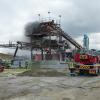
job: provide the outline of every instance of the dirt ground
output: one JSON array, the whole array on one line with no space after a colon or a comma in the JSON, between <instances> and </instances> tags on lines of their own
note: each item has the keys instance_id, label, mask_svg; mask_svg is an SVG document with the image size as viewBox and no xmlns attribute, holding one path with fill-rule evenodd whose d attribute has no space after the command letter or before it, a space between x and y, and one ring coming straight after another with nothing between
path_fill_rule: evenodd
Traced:
<instances>
[{"instance_id":1,"label":"dirt ground","mask_svg":"<svg viewBox=\"0 0 100 100\"><path fill-rule=\"evenodd\" d=\"M100 98L100 76L95 77L81 76L72 77L67 75L66 76L56 77L40 77L22 76L16 76L15 72L16 73L20 72L19 71L19 70L15 71L14 73L14 71L10 72L11 71L5 71L4 73L0 73L0 100L99 100ZM22 72L24 71L20 71L21 73Z\"/></svg>"}]
</instances>

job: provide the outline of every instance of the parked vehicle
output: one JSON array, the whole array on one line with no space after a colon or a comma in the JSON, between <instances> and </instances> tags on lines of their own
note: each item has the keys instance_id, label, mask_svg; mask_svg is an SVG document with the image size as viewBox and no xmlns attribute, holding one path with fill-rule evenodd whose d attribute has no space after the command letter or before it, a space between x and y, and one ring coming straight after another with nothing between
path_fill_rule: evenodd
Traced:
<instances>
[{"instance_id":1,"label":"parked vehicle","mask_svg":"<svg viewBox=\"0 0 100 100\"><path fill-rule=\"evenodd\" d=\"M0 58L0 72L3 72L4 70L4 64L2 60Z\"/></svg>"}]
</instances>

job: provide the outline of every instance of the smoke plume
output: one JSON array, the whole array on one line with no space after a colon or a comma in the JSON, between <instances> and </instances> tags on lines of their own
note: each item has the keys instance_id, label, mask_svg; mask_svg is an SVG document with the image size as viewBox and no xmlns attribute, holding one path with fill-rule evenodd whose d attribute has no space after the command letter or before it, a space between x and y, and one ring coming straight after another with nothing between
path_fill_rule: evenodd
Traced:
<instances>
[{"instance_id":1,"label":"smoke plume","mask_svg":"<svg viewBox=\"0 0 100 100\"><path fill-rule=\"evenodd\" d=\"M38 32L39 31L39 27L40 23L38 22L31 22L27 24L26 23L25 30L25 36L27 36L33 34L34 32Z\"/></svg>"}]
</instances>

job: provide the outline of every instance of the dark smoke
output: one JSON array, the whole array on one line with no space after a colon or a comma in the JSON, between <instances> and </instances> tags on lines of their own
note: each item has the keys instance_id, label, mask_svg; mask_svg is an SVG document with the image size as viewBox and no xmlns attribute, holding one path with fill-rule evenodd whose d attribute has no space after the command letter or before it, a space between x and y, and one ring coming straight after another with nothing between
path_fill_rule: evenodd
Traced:
<instances>
[{"instance_id":1,"label":"dark smoke","mask_svg":"<svg viewBox=\"0 0 100 100\"><path fill-rule=\"evenodd\" d=\"M35 31L37 33L39 31L39 27L40 23L38 22L31 22L27 24L26 23L25 30L25 35L27 36L33 34Z\"/></svg>"}]
</instances>

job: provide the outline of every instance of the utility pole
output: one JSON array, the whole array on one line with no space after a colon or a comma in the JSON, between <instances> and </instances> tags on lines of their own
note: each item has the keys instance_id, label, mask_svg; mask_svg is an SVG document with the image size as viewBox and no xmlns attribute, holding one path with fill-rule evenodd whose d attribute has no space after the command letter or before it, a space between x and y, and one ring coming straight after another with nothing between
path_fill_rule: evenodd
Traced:
<instances>
[{"instance_id":1,"label":"utility pole","mask_svg":"<svg viewBox=\"0 0 100 100\"><path fill-rule=\"evenodd\" d=\"M48 11L49 19L50 22L50 13L52 12Z\"/></svg>"},{"instance_id":2,"label":"utility pole","mask_svg":"<svg viewBox=\"0 0 100 100\"><path fill-rule=\"evenodd\" d=\"M38 14L39 20L40 23L40 14Z\"/></svg>"},{"instance_id":3,"label":"utility pole","mask_svg":"<svg viewBox=\"0 0 100 100\"><path fill-rule=\"evenodd\" d=\"M31 62L33 59L33 51L32 40L32 36L30 37L31 47Z\"/></svg>"},{"instance_id":4,"label":"utility pole","mask_svg":"<svg viewBox=\"0 0 100 100\"><path fill-rule=\"evenodd\" d=\"M59 15L59 25L61 28L61 15Z\"/></svg>"}]
</instances>

